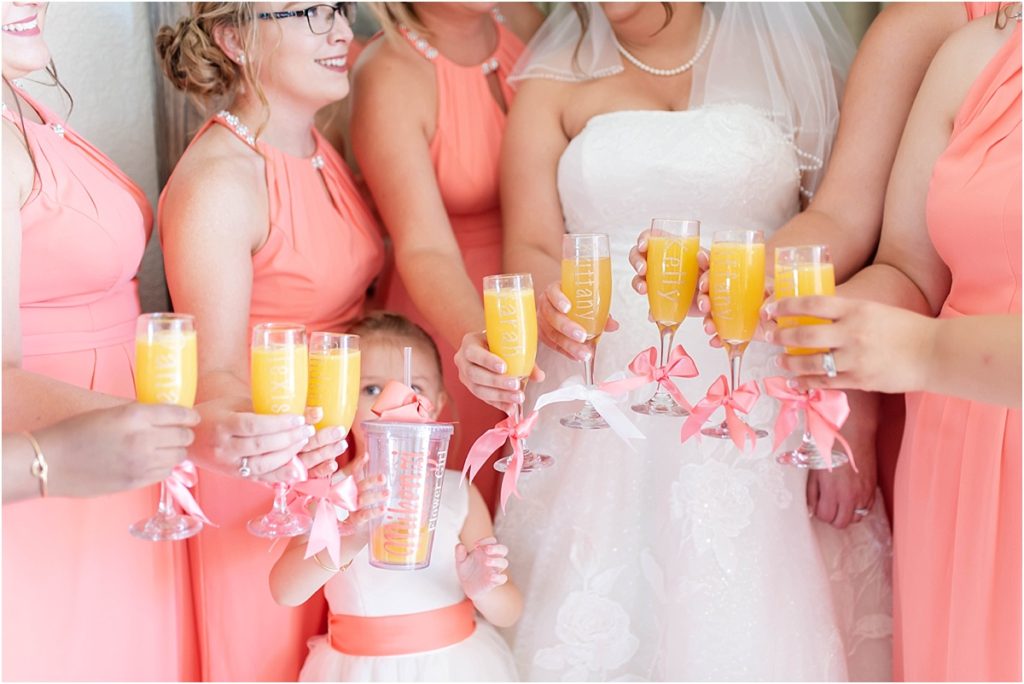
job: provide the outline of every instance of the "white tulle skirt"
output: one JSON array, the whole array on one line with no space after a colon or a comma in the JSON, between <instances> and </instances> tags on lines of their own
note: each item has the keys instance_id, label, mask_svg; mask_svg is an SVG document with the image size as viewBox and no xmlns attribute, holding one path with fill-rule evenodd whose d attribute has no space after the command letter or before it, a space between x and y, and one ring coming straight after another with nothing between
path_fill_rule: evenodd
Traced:
<instances>
[{"instance_id":1,"label":"white tulle skirt","mask_svg":"<svg viewBox=\"0 0 1024 684\"><path fill-rule=\"evenodd\" d=\"M309 640L309 653L300 673L299 681L320 682L362 682L385 681L413 682L424 681L518 681L518 676L511 652L505 641L489 623L478 621L474 633L466 639L449 647L420 653L398 656L354 656L341 653L332 648L325 634Z\"/></svg>"}]
</instances>

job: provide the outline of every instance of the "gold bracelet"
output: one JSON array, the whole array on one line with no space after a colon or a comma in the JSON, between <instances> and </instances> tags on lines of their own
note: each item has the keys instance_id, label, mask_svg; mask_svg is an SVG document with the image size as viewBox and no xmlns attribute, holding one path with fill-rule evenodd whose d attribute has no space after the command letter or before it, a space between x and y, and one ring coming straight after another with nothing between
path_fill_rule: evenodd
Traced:
<instances>
[{"instance_id":1,"label":"gold bracelet","mask_svg":"<svg viewBox=\"0 0 1024 684\"><path fill-rule=\"evenodd\" d=\"M344 565L338 568L331 567L324 563L319 557L319 551L313 557L314 561L324 570L333 573L345 572L352 564L354 560L354 558Z\"/></svg>"},{"instance_id":2,"label":"gold bracelet","mask_svg":"<svg viewBox=\"0 0 1024 684\"><path fill-rule=\"evenodd\" d=\"M22 434L29 442L34 451L34 457L30 467L30 471L33 477L38 480L40 495L41 499L47 497L48 473L48 466L39 443L30 432L26 431Z\"/></svg>"}]
</instances>

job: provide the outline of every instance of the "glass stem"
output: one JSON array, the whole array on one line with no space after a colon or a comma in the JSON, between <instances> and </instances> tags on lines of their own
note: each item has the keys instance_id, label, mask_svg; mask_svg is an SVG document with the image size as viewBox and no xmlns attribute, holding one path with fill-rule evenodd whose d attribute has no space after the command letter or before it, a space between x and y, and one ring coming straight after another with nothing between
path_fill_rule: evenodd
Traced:
<instances>
[{"instance_id":1,"label":"glass stem","mask_svg":"<svg viewBox=\"0 0 1024 684\"><path fill-rule=\"evenodd\" d=\"M659 364L662 368L667 365L671 351L672 344L676 330L676 326L667 326L659 323L660 344L659 359ZM655 393L651 400L663 402L671 397L661 383L658 383Z\"/></svg>"},{"instance_id":2,"label":"glass stem","mask_svg":"<svg viewBox=\"0 0 1024 684\"><path fill-rule=\"evenodd\" d=\"M516 425L522 422L524 412L522 403L517 402L512 405L509 415L512 420ZM518 378L518 392L524 393L527 380L526 378ZM525 439L521 439L520 444L524 454L524 460L527 452L528 452Z\"/></svg>"},{"instance_id":3,"label":"glass stem","mask_svg":"<svg viewBox=\"0 0 1024 684\"><path fill-rule=\"evenodd\" d=\"M173 501L169 489L164 482L161 482L160 487L160 495L158 507L158 516L165 518L170 518L175 516L175 511L173 505Z\"/></svg>"},{"instance_id":4,"label":"glass stem","mask_svg":"<svg viewBox=\"0 0 1024 684\"><path fill-rule=\"evenodd\" d=\"M275 496L273 509L274 513L282 517L288 515L287 502L288 484L281 482L275 483Z\"/></svg>"},{"instance_id":5,"label":"glass stem","mask_svg":"<svg viewBox=\"0 0 1024 684\"><path fill-rule=\"evenodd\" d=\"M734 392L734 388L738 386L741 374L742 356L748 343L733 344L729 343L725 343L726 345L730 369L730 381L727 390L727 395L731 398ZM727 419L723 419L722 428L728 431L727 423Z\"/></svg>"},{"instance_id":6,"label":"glass stem","mask_svg":"<svg viewBox=\"0 0 1024 684\"><path fill-rule=\"evenodd\" d=\"M806 451L814 447L812 434L805 428L802 435L802 443L801 447Z\"/></svg>"},{"instance_id":7,"label":"glass stem","mask_svg":"<svg viewBox=\"0 0 1024 684\"><path fill-rule=\"evenodd\" d=\"M585 383L588 388L593 388L595 384L594 375L594 364L596 352L596 345L593 339L587 341L586 346L590 349L590 354L583 360Z\"/></svg>"}]
</instances>

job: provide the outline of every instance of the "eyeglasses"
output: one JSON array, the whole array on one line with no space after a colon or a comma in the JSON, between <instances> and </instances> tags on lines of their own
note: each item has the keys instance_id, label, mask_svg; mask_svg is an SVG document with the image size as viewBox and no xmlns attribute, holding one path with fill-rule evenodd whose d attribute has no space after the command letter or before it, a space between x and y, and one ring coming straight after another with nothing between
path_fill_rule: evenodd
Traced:
<instances>
[{"instance_id":1,"label":"eyeglasses","mask_svg":"<svg viewBox=\"0 0 1024 684\"><path fill-rule=\"evenodd\" d=\"M340 2L333 4L318 4L300 10L286 11L263 12L256 15L260 20L281 19L293 17L304 17L307 21L310 31L316 35L327 34L333 29L336 15L342 15L349 25L354 23L356 15L356 2Z\"/></svg>"}]
</instances>

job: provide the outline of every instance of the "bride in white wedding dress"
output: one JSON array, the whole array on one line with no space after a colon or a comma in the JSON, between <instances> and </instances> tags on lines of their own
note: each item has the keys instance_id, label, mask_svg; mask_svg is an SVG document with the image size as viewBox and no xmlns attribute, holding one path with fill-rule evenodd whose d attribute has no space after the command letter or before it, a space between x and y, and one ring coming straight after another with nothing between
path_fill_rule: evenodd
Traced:
<instances>
[{"instance_id":1,"label":"bride in white wedding dress","mask_svg":"<svg viewBox=\"0 0 1024 684\"><path fill-rule=\"evenodd\" d=\"M731 442L700 436L680 445L681 418L645 417L627 409L653 394L650 385L622 398L620 405L647 439L627 445L614 432L567 429L557 422L577 406L563 403L544 409L530 439L531 449L554 456L554 467L520 476L519 492L497 524L498 535L510 548L511 576L524 591L525 615L508 636L525 680L801 680L890 679L891 654L890 532L880 498L862 521L841 531L808 517L805 499L807 472L775 464L768 438L744 455ZM653 217L699 219L705 248L717 229L775 230L793 216L811 195L834 136L841 85L854 49L835 18L818 4L616 4L586 7L587 31L569 6L558 6L531 44L512 79L522 80L506 140L503 185L507 272L532 272L538 293L558 280L562 232L609 234L613 269L612 315L620 327L601 336L595 364L598 381L624 369L636 353L658 342L657 328L648 320L646 299L633 292L627 253ZM675 336L695 360L700 376L677 383L692 404L728 369L725 351L709 347L699 318L690 317ZM548 377L529 386L526 405L582 371L580 362L543 345L537 361ZM742 382L779 374L773 348L755 341L745 355ZM763 394L748 421L771 432L777 404ZM545 341L578 350L569 338L544 330ZM686 63L694 67L653 74L651 69Z\"/></svg>"}]
</instances>

